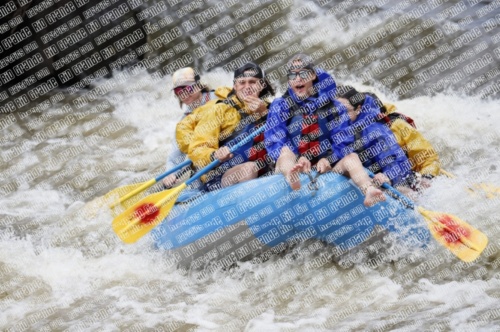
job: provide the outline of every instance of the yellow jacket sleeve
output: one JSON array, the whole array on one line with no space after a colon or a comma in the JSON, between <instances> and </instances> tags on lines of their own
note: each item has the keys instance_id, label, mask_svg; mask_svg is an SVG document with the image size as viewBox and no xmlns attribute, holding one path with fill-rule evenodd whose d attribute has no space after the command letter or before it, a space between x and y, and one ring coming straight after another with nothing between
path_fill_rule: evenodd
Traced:
<instances>
[{"instance_id":1,"label":"yellow jacket sleeve","mask_svg":"<svg viewBox=\"0 0 500 332\"><path fill-rule=\"evenodd\" d=\"M413 170L422 174L423 175L429 175L438 176L440 169L440 163L438 155L432 146L418 131L405 121L397 118L392 124L390 129L394 134L398 143L407 154L412 166Z\"/></svg>"},{"instance_id":2,"label":"yellow jacket sleeve","mask_svg":"<svg viewBox=\"0 0 500 332\"><path fill-rule=\"evenodd\" d=\"M231 91L232 91L232 88L226 87L217 87L219 88L215 89L214 94L220 99L226 99Z\"/></svg>"},{"instance_id":3,"label":"yellow jacket sleeve","mask_svg":"<svg viewBox=\"0 0 500 332\"><path fill-rule=\"evenodd\" d=\"M189 144L192 138L196 124L195 113L196 110L190 114L186 116L177 124L176 129L176 139L179 149L182 153L186 154L188 150Z\"/></svg>"},{"instance_id":4,"label":"yellow jacket sleeve","mask_svg":"<svg viewBox=\"0 0 500 332\"><path fill-rule=\"evenodd\" d=\"M190 114L186 116L177 124L176 129L176 139L179 149L182 153L187 154L190 142L192 141L195 129L202 116L203 113L213 107L218 100L212 100L203 105L197 108Z\"/></svg>"},{"instance_id":5,"label":"yellow jacket sleeve","mask_svg":"<svg viewBox=\"0 0 500 332\"><path fill-rule=\"evenodd\" d=\"M386 110L386 114L390 114L396 111L396 106L392 104L388 103L383 103L383 107L384 106Z\"/></svg>"},{"instance_id":6,"label":"yellow jacket sleeve","mask_svg":"<svg viewBox=\"0 0 500 332\"><path fill-rule=\"evenodd\" d=\"M186 116L177 124L176 129L176 139L179 149L182 153L187 154L188 152L189 145L193 138L195 128L201 118L201 114L208 109L212 108L219 99L223 99L227 98L228 94L231 92L231 88L227 87L220 87L215 90L214 94L218 99L212 100L201 106L197 108L190 114Z\"/></svg>"},{"instance_id":7,"label":"yellow jacket sleeve","mask_svg":"<svg viewBox=\"0 0 500 332\"><path fill-rule=\"evenodd\" d=\"M241 118L240 114L231 106L223 103L219 103L209 107L201 113L200 119L194 130L193 137L189 145L188 154L189 158L198 169L207 165L212 161L210 158L211 154L219 148L219 141L229 136L235 129Z\"/></svg>"}]
</instances>

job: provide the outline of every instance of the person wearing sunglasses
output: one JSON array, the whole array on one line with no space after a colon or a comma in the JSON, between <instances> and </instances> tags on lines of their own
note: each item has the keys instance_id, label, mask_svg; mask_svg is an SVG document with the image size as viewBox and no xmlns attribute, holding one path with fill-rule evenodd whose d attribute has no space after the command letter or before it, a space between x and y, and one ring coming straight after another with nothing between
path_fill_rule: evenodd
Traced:
<instances>
[{"instance_id":1,"label":"person wearing sunglasses","mask_svg":"<svg viewBox=\"0 0 500 332\"><path fill-rule=\"evenodd\" d=\"M266 151L263 140L263 134L258 136L232 153L230 153L230 148L266 123L269 101L274 95L274 90L265 76L264 72L257 64L250 62L235 70L232 90L226 99L218 101L214 104L207 104L200 108L202 115L194 131L194 135L188 151L188 155L198 169L217 159L222 163L218 167L205 175L202 179L205 183L205 191L212 191L271 173L271 169L267 161Z\"/></svg>"},{"instance_id":2,"label":"person wearing sunglasses","mask_svg":"<svg viewBox=\"0 0 500 332\"><path fill-rule=\"evenodd\" d=\"M292 188L297 191L301 186L298 176L299 172L309 172L314 165L320 174L331 170L331 165L327 158L331 155L330 131L332 126L336 126L336 107L341 105L335 98L336 84L332 76L320 68L316 68L311 57L300 53L293 56L287 63L287 75L289 88L283 96L274 100L270 107L268 119L268 126L265 132L265 142L269 156L276 162L276 171L283 174Z\"/></svg>"},{"instance_id":3,"label":"person wearing sunglasses","mask_svg":"<svg viewBox=\"0 0 500 332\"><path fill-rule=\"evenodd\" d=\"M208 102L226 98L231 89L225 87L221 87L215 90L211 90L205 85L201 83L200 78L191 67L178 69L172 76L174 94L178 99L183 112L183 117L176 127L176 140L177 144L169 155L167 162L167 169L171 169L185 160L189 144L192 138L192 135L200 115L196 109L204 105ZM182 182L191 174L191 167L187 167L182 170L163 179L163 184L166 189Z\"/></svg>"},{"instance_id":4,"label":"person wearing sunglasses","mask_svg":"<svg viewBox=\"0 0 500 332\"><path fill-rule=\"evenodd\" d=\"M173 88L172 90L179 101L180 105L183 110L184 116L189 115L195 109L212 99L216 98L214 91L210 91L208 87L200 82L200 76L195 73L194 69L190 67L182 68L174 72L172 76Z\"/></svg>"}]
</instances>

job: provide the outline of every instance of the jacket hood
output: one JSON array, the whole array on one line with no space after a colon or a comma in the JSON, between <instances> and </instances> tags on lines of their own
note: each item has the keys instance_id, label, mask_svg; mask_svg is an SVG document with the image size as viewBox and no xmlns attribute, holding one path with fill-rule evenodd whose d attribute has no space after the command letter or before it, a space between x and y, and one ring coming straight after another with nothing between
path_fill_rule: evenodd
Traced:
<instances>
[{"instance_id":1,"label":"jacket hood","mask_svg":"<svg viewBox=\"0 0 500 332\"><path fill-rule=\"evenodd\" d=\"M232 89L229 87L219 87L215 90L215 94L218 98L223 99L227 98Z\"/></svg>"},{"instance_id":2,"label":"jacket hood","mask_svg":"<svg viewBox=\"0 0 500 332\"><path fill-rule=\"evenodd\" d=\"M387 111L386 110L386 114L390 114L396 112L396 106L392 104L388 103L383 103L383 104Z\"/></svg>"}]
</instances>

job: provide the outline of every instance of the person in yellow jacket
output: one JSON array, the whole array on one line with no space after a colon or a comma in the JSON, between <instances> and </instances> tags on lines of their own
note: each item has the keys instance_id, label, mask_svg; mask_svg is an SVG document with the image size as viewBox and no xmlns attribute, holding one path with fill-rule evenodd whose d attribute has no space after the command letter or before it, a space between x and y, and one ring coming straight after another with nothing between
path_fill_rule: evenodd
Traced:
<instances>
[{"instance_id":1,"label":"person in yellow jacket","mask_svg":"<svg viewBox=\"0 0 500 332\"><path fill-rule=\"evenodd\" d=\"M171 169L185 160L187 153L189 143L192 137L193 132L199 117L197 110L199 107L211 102L213 103L218 100L226 98L231 89L227 87L220 87L214 91L209 89L207 86L201 83L200 76L196 74L193 68L189 67L178 69L172 76L173 86L173 92L178 99L183 112L183 116L181 120L177 125L177 130L183 134L176 134L177 147L174 147L167 160L167 169ZM189 166L178 172L170 175L163 179L163 184L165 188L169 188L183 181L187 175L191 174Z\"/></svg>"},{"instance_id":2,"label":"person in yellow jacket","mask_svg":"<svg viewBox=\"0 0 500 332\"><path fill-rule=\"evenodd\" d=\"M188 156L197 168L202 168L217 158L222 163L217 167L201 179L205 182L205 190L210 191L215 190L252 179L271 171L267 159L263 133L258 136L232 153L230 153L230 149L248 135L265 124L269 104L268 100L274 95L274 91L261 68L254 63L250 62L237 69L234 74L233 89L225 100L220 100L214 103L207 104L197 110L201 115L195 128L193 137L189 145Z\"/></svg>"},{"instance_id":3,"label":"person in yellow jacket","mask_svg":"<svg viewBox=\"0 0 500 332\"><path fill-rule=\"evenodd\" d=\"M187 154L190 142L192 141L195 129L202 116L203 111L212 107L217 101L222 100L227 98L229 93L231 92L231 88L227 87L220 87L213 91L214 97L203 105L201 105L193 110L190 114L186 115L176 126L176 141L178 145L179 149L182 153Z\"/></svg>"},{"instance_id":4,"label":"person in yellow jacket","mask_svg":"<svg viewBox=\"0 0 500 332\"><path fill-rule=\"evenodd\" d=\"M429 187L429 180L438 175L439 175L441 166L438 154L429 141L417 130L413 120L409 117L396 111L396 106L389 103L382 103L378 97L372 93L364 92L363 94L371 96L380 107L381 113L380 122L385 123L392 131L398 143L406 154L411 163L412 171L416 172L417 177L415 180L415 185L416 189L421 186L424 187ZM358 92L351 86L341 86L337 89L339 94L357 94Z\"/></svg>"},{"instance_id":5,"label":"person in yellow jacket","mask_svg":"<svg viewBox=\"0 0 500 332\"><path fill-rule=\"evenodd\" d=\"M390 120L390 129L394 134L399 145L403 148L412 164L412 169L425 177L431 178L439 175L441 167L438 154L437 153L429 141L408 122L403 117L399 117L395 105L387 103L383 104L383 105L386 110L385 114L389 116ZM395 116L391 119L391 114Z\"/></svg>"}]
</instances>

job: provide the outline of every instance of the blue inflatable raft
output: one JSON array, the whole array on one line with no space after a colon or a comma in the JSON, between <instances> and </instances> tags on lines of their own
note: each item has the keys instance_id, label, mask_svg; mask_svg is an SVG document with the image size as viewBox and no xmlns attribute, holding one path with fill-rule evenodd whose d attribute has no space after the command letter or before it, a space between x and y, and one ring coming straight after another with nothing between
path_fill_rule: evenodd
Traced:
<instances>
[{"instance_id":1,"label":"blue inflatable raft","mask_svg":"<svg viewBox=\"0 0 500 332\"><path fill-rule=\"evenodd\" d=\"M361 247L372 244L375 240L404 242L407 246L424 247L430 242L430 234L425 224L414 211L403 207L401 203L388 196L386 201L367 209L363 204L364 197L357 187L347 178L333 173L327 173L315 178L301 174L302 189L295 191L291 190L282 175L275 175L254 180L205 194L195 191L185 192L167 218L153 230L152 235L157 247L171 252L170 258L181 267L192 269L200 269L208 266L225 267L237 261L247 260L266 252L280 252L284 247L312 239L316 239L333 248L334 257L340 257Z\"/></svg>"}]
</instances>

